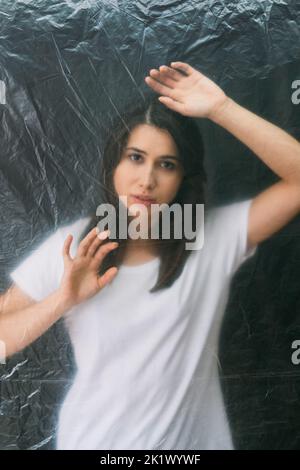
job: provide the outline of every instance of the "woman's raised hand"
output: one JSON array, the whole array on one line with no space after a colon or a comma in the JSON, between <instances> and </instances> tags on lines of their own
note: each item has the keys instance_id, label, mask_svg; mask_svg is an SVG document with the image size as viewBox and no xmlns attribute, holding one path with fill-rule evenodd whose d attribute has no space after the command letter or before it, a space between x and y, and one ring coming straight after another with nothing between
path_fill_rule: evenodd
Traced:
<instances>
[{"instance_id":1,"label":"woman's raised hand","mask_svg":"<svg viewBox=\"0 0 300 470\"><path fill-rule=\"evenodd\" d=\"M98 233L97 226L89 232L83 240L79 243L76 256L73 259L70 254L70 249L73 238L73 236L69 234L64 243L62 252L64 264L64 271L60 286L60 291L67 303L72 307L93 296L113 280L118 271L116 267L110 267L101 277L97 274L102 261L107 254L118 246L118 242L109 242L103 245L103 241L108 235L108 231Z\"/></svg>"},{"instance_id":2,"label":"woman's raised hand","mask_svg":"<svg viewBox=\"0 0 300 470\"><path fill-rule=\"evenodd\" d=\"M146 83L155 91L161 95L158 99L169 108L186 116L195 117L205 117L213 119L214 115L227 103L228 98L221 88L206 76L186 63L182 62L171 62L170 67L163 65L156 69L150 69L150 76L145 77Z\"/></svg>"}]
</instances>

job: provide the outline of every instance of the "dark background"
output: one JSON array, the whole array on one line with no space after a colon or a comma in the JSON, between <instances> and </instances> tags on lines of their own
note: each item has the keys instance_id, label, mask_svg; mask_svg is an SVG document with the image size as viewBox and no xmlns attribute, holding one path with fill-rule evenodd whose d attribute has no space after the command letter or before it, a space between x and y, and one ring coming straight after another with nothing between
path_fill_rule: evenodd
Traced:
<instances>
[{"instance_id":1,"label":"dark background","mask_svg":"<svg viewBox=\"0 0 300 470\"><path fill-rule=\"evenodd\" d=\"M45 233L92 210L98 205L99 185L96 176L106 133L113 120L128 108L144 102L155 93L143 81L150 68L178 60L187 62L214 80L237 102L281 127L300 140L300 104L292 104L292 82L300 78L300 2L274 1L159 1L35 1L27 2L2 0L0 7L0 78L6 85L5 101L0 106L0 270L1 292L10 285L9 273L25 253L37 246ZM300 263L300 218L296 217L289 225L260 245L255 256L248 260L234 276L221 336L220 353L222 382L236 449L300 449L300 366L291 364L292 342L300 337L300 306L299 285ZM58 408L70 384L75 370L71 345L60 320L41 338L0 367L0 449L50 449L55 447L55 427ZM253 196L279 179L258 158L226 131L206 120L198 120L205 140L209 199L212 204L225 204Z\"/></svg>"}]
</instances>

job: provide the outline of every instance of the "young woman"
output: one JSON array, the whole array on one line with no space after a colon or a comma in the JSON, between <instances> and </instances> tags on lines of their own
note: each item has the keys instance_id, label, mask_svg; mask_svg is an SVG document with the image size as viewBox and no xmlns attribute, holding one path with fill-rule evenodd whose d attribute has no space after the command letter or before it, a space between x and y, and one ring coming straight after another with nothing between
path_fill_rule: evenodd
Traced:
<instances>
[{"instance_id":1,"label":"young woman","mask_svg":"<svg viewBox=\"0 0 300 470\"><path fill-rule=\"evenodd\" d=\"M300 211L300 144L282 130L238 105L207 77L186 63L177 62L151 71L145 82L161 96L147 108L128 115L123 126L116 128L106 147L102 162L103 201L116 207L122 197L131 222L135 220L134 204L143 209L144 219L153 225L152 204L201 204L205 201L202 139L192 118L205 117L222 126L242 141L282 179L254 198L215 208L205 208L204 229L204 244L200 250L185 250L185 238L178 239L174 236L175 224L173 219L170 239L158 238L121 239L97 228L99 218L92 215L60 228L49 237L10 274L15 284L2 299L3 313L0 319L1 339L6 346L6 356L11 355L28 345L46 331L54 322L63 317L73 345L77 368L72 385L61 407L57 432L57 449L234 449L225 411L218 378L218 337L232 276L243 262L255 253L257 245L282 227ZM117 216L116 227L121 222Z\"/></svg>"}]
</instances>

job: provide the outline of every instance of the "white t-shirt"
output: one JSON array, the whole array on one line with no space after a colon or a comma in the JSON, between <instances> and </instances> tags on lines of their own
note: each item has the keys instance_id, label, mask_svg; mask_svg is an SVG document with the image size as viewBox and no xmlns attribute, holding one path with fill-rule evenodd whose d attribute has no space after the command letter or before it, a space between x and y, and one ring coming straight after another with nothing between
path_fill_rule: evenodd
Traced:
<instances>
[{"instance_id":1,"label":"white t-shirt","mask_svg":"<svg viewBox=\"0 0 300 470\"><path fill-rule=\"evenodd\" d=\"M246 252L248 213L251 199L211 209L204 221L204 245L201 250L192 251L179 278L171 286L155 293L149 293L157 278L159 263L158 257L139 266L121 266L115 280L99 293L66 313L63 317L73 345L77 369L73 382L60 409L57 433L57 449L107 449L180 450L232 449L233 445L222 396L218 374L218 343L220 326L228 298L231 277L242 263L256 252L257 245ZM75 256L79 238L91 218L85 217L55 231L10 274L14 282L35 300L40 301L58 288L63 272L62 245L69 232L74 236L70 255Z\"/></svg>"}]
</instances>

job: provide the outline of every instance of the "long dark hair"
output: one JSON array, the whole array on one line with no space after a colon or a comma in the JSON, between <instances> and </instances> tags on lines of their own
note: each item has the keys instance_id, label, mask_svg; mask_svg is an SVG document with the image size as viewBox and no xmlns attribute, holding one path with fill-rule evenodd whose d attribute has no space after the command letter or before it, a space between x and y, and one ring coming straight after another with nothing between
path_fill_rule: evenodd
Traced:
<instances>
[{"instance_id":1,"label":"long dark hair","mask_svg":"<svg viewBox=\"0 0 300 470\"><path fill-rule=\"evenodd\" d=\"M145 106L126 113L112 128L106 142L100 164L100 180L102 188L102 202L112 204L116 211L116 233L118 238L119 228L119 199L114 187L113 180L114 171L121 159L123 150L127 143L130 133L137 125L148 124L168 131L175 143L184 169L184 177L180 187L172 203L186 204L192 204L192 222L193 230L196 230L195 217L197 204L205 204L205 183L207 179L203 164L204 154L204 146L200 131L194 119L180 114L171 110L164 105L155 97ZM160 261L159 272L157 282L151 289L151 293L163 288L171 286L181 273L190 252L185 249L186 238L177 239L173 238L174 232L174 222L170 217L171 225L171 239L161 239L161 231L158 240L153 240L157 245ZM109 237L105 242L115 240L119 242L119 247L106 255L99 269L99 275L104 274L107 269L113 266L120 267L125 251L127 240ZM92 215L92 219L81 236L81 241L91 229L97 225L102 218L96 215ZM182 211L182 224L184 224L184 211ZM128 223L132 217L128 213Z\"/></svg>"}]
</instances>

